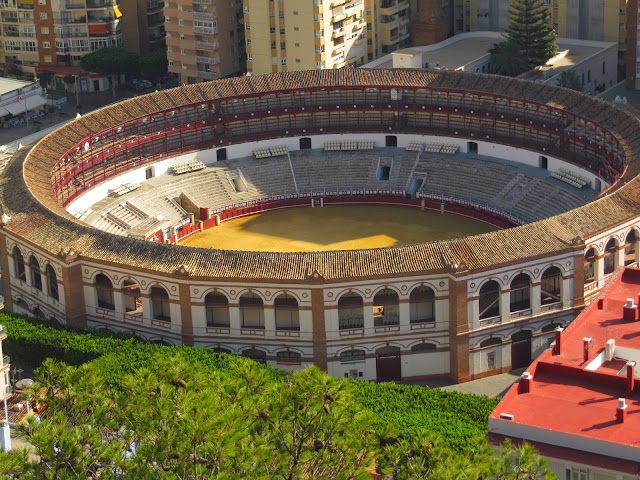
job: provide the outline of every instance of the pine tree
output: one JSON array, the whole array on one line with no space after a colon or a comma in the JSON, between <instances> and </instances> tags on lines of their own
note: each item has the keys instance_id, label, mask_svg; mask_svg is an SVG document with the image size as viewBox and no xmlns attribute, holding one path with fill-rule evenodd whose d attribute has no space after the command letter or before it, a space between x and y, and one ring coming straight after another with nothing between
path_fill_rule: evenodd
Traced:
<instances>
[{"instance_id":1,"label":"pine tree","mask_svg":"<svg viewBox=\"0 0 640 480\"><path fill-rule=\"evenodd\" d=\"M507 31L508 38L518 45L523 54L529 69L545 64L547 60L556 54L557 50L556 41L556 33L548 24L548 14L543 0L512 0L509 11L509 27Z\"/></svg>"}]
</instances>

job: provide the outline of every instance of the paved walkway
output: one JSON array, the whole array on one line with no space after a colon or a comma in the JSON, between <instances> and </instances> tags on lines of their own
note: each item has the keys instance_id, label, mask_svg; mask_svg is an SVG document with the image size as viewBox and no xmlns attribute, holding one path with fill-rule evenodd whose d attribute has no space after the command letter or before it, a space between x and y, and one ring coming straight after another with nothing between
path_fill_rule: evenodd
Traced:
<instances>
[{"instance_id":1,"label":"paved walkway","mask_svg":"<svg viewBox=\"0 0 640 480\"><path fill-rule=\"evenodd\" d=\"M453 383L449 380L435 380L412 383L417 385L428 386L434 388L440 388L447 391L456 391L464 393L489 396L492 397L502 397L513 383L514 383L525 369L520 369L508 373L496 375L460 384Z\"/></svg>"}]
</instances>

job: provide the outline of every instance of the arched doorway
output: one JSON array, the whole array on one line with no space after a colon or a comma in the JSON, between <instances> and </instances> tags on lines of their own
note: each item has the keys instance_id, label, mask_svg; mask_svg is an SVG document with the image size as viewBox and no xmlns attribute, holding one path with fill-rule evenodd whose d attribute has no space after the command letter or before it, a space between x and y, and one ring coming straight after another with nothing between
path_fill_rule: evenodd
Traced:
<instances>
[{"instance_id":1,"label":"arched doorway","mask_svg":"<svg viewBox=\"0 0 640 480\"><path fill-rule=\"evenodd\" d=\"M532 333L528 330L522 330L515 333L511 336L511 366L512 370L526 367L530 365L532 360L531 355L531 343Z\"/></svg>"},{"instance_id":2,"label":"arched doorway","mask_svg":"<svg viewBox=\"0 0 640 480\"><path fill-rule=\"evenodd\" d=\"M589 248L585 253L584 262L584 283L586 284L595 281L595 264L596 260L595 251L593 248Z\"/></svg>"},{"instance_id":3,"label":"arched doorway","mask_svg":"<svg viewBox=\"0 0 640 480\"><path fill-rule=\"evenodd\" d=\"M398 295L394 290L387 288L381 290L374 296L373 307L374 326L378 327L383 326L388 326L399 325L399 299Z\"/></svg>"},{"instance_id":4,"label":"arched doorway","mask_svg":"<svg viewBox=\"0 0 640 480\"><path fill-rule=\"evenodd\" d=\"M631 230L626 237L625 241L624 258L624 265L627 266L636 263L637 244L638 240L637 235L635 230Z\"/></svg>"},{"instance_id":5,"label":"arched doorway","mask_svg":"<svg viewBox=\"0 0 640 480\"><path fill-rule=\"evenodd\" d=\"M267 356L265 351L260 350L253 348L242 351L242 356L248 358L252 359L252 360L262 364L267 364Z\"/></svg>"},{"instance_id":6,"label":"arched doorway","mask_svg":"<svg viewBox=\"0 0 640 480\"><path fill-rule=\"evenodd\" d=\"M614 239L610 239L607 243L605 247L605 251L603 260L604 262L604 275L608 275L614 272L616 265L616 254L617 248L616 243Z\"/></svg>"},{"instance_id":7,"label":"arched doorway","mask_svg":"<svg viewBox=\"0 0 640 480\"><path fill-rule=\"evenodd\" d=\"M401 351L399 347L390 346L386 346L376 350L376 378L378 382L393 381L400 381L402 377L401 372Z\"/></svg>"}]
</instances>

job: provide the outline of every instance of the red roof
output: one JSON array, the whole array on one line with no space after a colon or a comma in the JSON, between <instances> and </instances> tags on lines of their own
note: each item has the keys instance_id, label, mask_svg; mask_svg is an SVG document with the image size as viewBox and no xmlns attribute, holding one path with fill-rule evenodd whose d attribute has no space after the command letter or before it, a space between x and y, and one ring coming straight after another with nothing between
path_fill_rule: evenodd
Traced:
<instances>
[{"instance_id":1,"label":"red roof","mask_svg":"<svg viewBox=\"0 0 640 480\"><path fill-rule=\"evenodd\" d=\"M640 361L635 368L635 390L630 396L627 392L626 361L640 359L640 320L623 320L623 307L627 298L633 298L636 304L640 290L640 269L628 268L615 273L596 301L583 311L561 335L561 352L555 356L552 348L548 349L526 370L534 376L530 393L519 393L519 382L513 385L489 417L489 432L562 447L574 453L571 458L579 451L595 453L600 455L584 455L580 462L596 466L597 456L620 463L616 470L636 473L640 471ZM618 398L626 398L627 412L624 423L617 423L616 416ZM616 350L613 359L607 362L604 357L605 345L610 338L615 341ZM584 337L592 337L587 362L584 361ZM558 457L563 448L554 447L552 456Z\"/></svg>"}]
</instances>

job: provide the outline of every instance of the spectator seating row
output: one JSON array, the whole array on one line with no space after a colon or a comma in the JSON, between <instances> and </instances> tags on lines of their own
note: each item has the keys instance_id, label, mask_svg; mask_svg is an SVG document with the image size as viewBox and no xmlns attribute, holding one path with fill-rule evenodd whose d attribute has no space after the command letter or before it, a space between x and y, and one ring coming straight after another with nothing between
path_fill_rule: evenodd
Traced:
<instances>
[{"instance_id":1,"label":"spectator seating row","mask_svg":"<svg viewBox=\"0 0 640 480\"><path fill-rule=\"evenodd\" d=\"M285 146L281 145L280 146L276 146L261 148L253 150L253 153L256 159L278 156L283 156L287 155L287 150Z\"/></svg>"},{"instance_id":2,"label":"spectator seating row","mask_svg":"<svg viewBox=\"0 0 640 480\"><path fill-rule=\"evenodd\" d=\"M327 151L337 151L344 150L342 151L365 150L374 150L375 142L371 140L346 140L342 141L329 141L325 143L324 150Z\"/></svg>"},{"instance_id":3,"label":"spectator seating row","mask_svg":"<svg viewBox=\"0 0 640 480\"><path fill-rule=\"evenodd\" d=\"M115 195L117 196L121 196L138 188L142 185L138 183L127 182L117 186L110 190L110 193Z\"/></svg>"},{"instance_id":4,"label":"spectator seating row","mask_svg":"<svg viewBox=\"0 0 640 480\"><path fill-rule=\"evenodd\" d=\"M439 153L448 154L452 155L457 153L460 150L458 145L449 144L429 143L425 147L425 151L429 153Z\"/></svg>"},{"instance_id":5,"label":"spectator seating row","mask_svg":"<svg viewBox=\"0 0 640 480\"><path fill-rule=\"evenodd\" d=\"M182 174L195 171L201 170L205 168L205 164L202 162L196 159L182 162L172 165L172 171L176 174Z\"/></svg>"},{"instance_id":6,"label":"spectator seating row","mask_svg":"<svg viewBox=\"0 0 640 480\"><path fill-rule=\"evenodd\" d=\"M406 147L407 152L408 151L414 151L418 152L423 150L425 146L425 143L419 142L409 142Z\"/></svg>"},{"instance_id":7,"label":"spectator seating row","mask_svg":"<svg viewBox=\"0 0 640 480\"><path fill-rule=\"evenodd\" d=\"M565 168L561 168L549 174L554 178L558 179L575 187L581 189L587 186L591 183L588 179L581 175L575 173Z\"/></svg>"}]
</instances>

